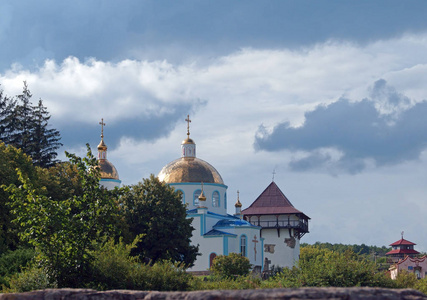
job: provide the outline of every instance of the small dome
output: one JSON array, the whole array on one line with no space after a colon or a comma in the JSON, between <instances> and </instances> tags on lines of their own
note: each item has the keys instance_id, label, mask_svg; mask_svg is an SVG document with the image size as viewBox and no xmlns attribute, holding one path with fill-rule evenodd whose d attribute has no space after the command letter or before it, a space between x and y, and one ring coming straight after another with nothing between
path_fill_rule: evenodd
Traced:
<instances>
[{"instance_id":1,"label":"small dome","mask_svg":"<svg viewBox=\"0 0 427 300\"><path fill-rule=\"evenodd\" d=\"M215 168L207 162L197 158L182 157L171 162L164 167L163 168L158 175L159 180L168 183L173 183L196 182L224 184L223 180L221 176Z\"/></svg>"},{"instance_id":2,"label":"small dome","mask_svg":"<svg viewBox=\"0 0 427 300\"><path fill-rule=\"evenodd\" d=\"M107 160L101 159L103 160L99 160L98 163L100 167L100 175L101 179L112 179L119 180L119 176L117 171L113 164L111 163Z\"/></svg>"},{"instance_id":3,"label":"small dome","mask_svg":"<svg viewBox=\"0 0 427 300\"><path fill-rule=\"evenodd\" d=\"M195 144L195 143L192 139L188 137L188 138L182 141L182 145L187 144Z\"/></svg>"}]
</instances>

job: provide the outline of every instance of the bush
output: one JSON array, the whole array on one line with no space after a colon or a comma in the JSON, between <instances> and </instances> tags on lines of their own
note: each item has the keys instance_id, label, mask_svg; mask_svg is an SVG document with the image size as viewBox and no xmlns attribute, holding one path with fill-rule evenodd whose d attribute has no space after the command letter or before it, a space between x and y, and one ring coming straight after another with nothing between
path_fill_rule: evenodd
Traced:
<instances>
[{"instance_id":1,"label":"bush","mask_svg":"<svg viewBox=\"0 0 427 300\"><path fill-rule=\"evenodd\" d=\"M187 290L190 285L190 280L192 276L186 273L183 264L166 261L158 261L152 265L139 263L138 258L130 256L131 251L139 241L139 237L130 245L125 245L121 240L116 245L113 240L110 240L97 250L93 252L94 261L93 264L93 274L92 279L88 286L100 290L118 289L141 290L174 291L180 291Z\"/></svg>"},{"instance_id":2,"label":"bush","mask_svg":"<svg viewBox=\"0 0 427 300\"><path fill-rule=\"evenodd\" d=\"M21 273L18 273L12 276L9 281L10 287L5 289L5 292L24 292L49 288L55 288L58 286L54 283L51 283L49 278L46 272L40 268L32 267L25 270Z\"/></svg>"},{"instance_id":3,"label":"bush","mask_svg":"<svg viewBox=\"0 0 427 300\"><path fill-rule=\"evenodd\" d=\"M241 276L235 277L235 280L230 280L227 278L218 277L214 276L204 277L206 278L195 277L191 280L190 287L191 290L232 290L253 289L261 288L262 282L259 277L254 277L250 275L245 276Z\"/></svg>"},{"instance_id":4,"label":"bush","mask_svg":"<svg viewBox=\"0 0 427 300\"><path fill-rule=\"evenodd\" d=\"M235 278L238 276L246 276L250 273L251 266L250 262L248 258L236 253L231 253L228 255L220 255L216 257L213 261L211 268L213 274L222 278Z\"/></svg>"},{"instance_id":5,"label":"bush","mask_svg":"<svg viewBox=\"0 0 427 300\"><path fill-rule=\"evenodd\" d=\"M34 258L35 252L33 249L18 249L18 250L7 252L0 256L0 287L2 286L9 287L9 278L14 274L21 272L31 261Z\"/></svg>"},{"instance_id":6,"label":"bush","mask_svg":"<svg viewBox=\"0 0 427 300\"><path fill-rule=\"evenodd\" d=\"M269 279L268 285L274 287L285 287L290 288L295 287L318 286L349 287L355 286L388 287L393 287L394 284L390 278L387 278L383 272L377 272L375 264L349 250L342 252L337 252L326 249L320 249L316 247L309 246L301 249L300 260L297 268L288 269L286 268L275 276Z\"/></svg>"}]
</instances>

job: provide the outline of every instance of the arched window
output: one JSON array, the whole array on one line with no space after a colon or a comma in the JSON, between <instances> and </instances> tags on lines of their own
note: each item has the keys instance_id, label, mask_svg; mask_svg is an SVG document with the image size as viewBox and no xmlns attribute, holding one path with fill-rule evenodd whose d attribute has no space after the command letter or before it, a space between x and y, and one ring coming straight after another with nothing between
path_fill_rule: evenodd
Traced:
<instances>
[{"instance_id":1,"label":"arched window","mask_svg":"<svg viewBox=\"0 0 427 300\"><path fill-rule=\"evenodd\" d=\"M227 195L225 192L224 197L224 208L227 209Z\"/></svg>"},{"instance_id":2,"label":"arched window","mask_svg":"<svg viewBox=\"0 0 427 300\"><path fill-rule=\"evenodd\" d=\"M246 235L241 235L240 240L240 251L241 255L246 257L247 255L247 240Z\"/></svg>"},{"instance_id":3,"label":"arched window","mask_svg":"<svg viewBox=\"0 0 427 300\"><path fill-rule=\"evenodd\" d=\"M217 253L211 253L209 257L209 268L211 268L213 261L217 255L215 254Z\"/></svg>"},{"instance_id":4,"label":"arched window","mask_svg":"<svg viewBox=\"0 0 427 300\"><path fill-rule=\"evenodd\" d=\"M196 207L197 206L199 205L199 201L198 197L200 196L201 192L201 190L199 189L195 191L194 190L193 199L193 203Z\"/></svg>"},{"instance_id":5,"label":"arched window","mask_svg":"<svg viewBox=\"0 0 427 300\"><path fill-rule=\"evenodd\" d=\"M183 204L185 204L185 195L183 190L179 189L176 191L181 193L181 199Z\"/></svg>"},{"instance_id":6,"label":"arched window","mask_svg":"<svg viewBox=\"0 0 427 300\"><path fill-rule=\"evenodd\" d=\"M212 195L212 206L215 207L220 207L220 195L218 191L214 191Z\"/></svg>"}]
</instances>

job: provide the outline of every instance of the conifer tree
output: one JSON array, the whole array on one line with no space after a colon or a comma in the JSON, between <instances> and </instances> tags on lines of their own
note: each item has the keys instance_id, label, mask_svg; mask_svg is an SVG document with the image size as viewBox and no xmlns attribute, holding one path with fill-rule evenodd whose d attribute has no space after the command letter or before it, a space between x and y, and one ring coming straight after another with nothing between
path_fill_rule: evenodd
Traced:
<instances>
[{"instance_id":1,"label":"conifer tree","mask_svg":"<svg viewBox=\"0 0 427 300\"><path fill-rule=\"evenodd\" d=\"M4 96L3 90L0 90L0 140L7 144L9 144L10 138L10 134L13 130L12 125L14 111L16 104L16 100L5 95Z\"/></svg>"},{"instance_id":2,"label":"conifer tree","mask_svg":"<svg viewBox=\"0 0 427 300\"><path fill-rule=\"evenodd\" d=\"M33 115L32 108L30 101L32 96L25 81L22 94L18 95L17 98L18 103L14 108L9 124L10 128L9 137L9 144L17 148L19 148L28 155L31 155L33 129L34 129Z\"/></svg>"},{"instance_id":3,"label":"conifer tree","mask_svg":"<svg viewBox=\"0 0 427 300\"><path fill-rule=\"evenodd\" d=\"M53 165L59 161L55 160L57 156L56 150L60 148L63 144L59 142L60 140L60 133L55 129L48 129L48 122L50 118L47 108L43 106L42 100L40 99L37 106L34 106L33 111L33 129L31 156L35 165L45 168Z\"/></svg>"}]
</instances>

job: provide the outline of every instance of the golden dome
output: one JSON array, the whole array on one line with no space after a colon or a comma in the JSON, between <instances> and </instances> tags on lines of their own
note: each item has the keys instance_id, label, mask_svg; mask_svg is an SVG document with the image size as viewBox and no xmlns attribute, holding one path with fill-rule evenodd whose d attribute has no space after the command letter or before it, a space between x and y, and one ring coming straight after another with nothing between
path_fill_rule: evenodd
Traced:
<instances>
[{"instance_id":1,"label":"golden dome","mask_svg":"<svg viewBox=\"0 0 427 300\"><path fill-rule=\"evenodd\" d=\"M105 143L104 142L103 138L102 138L97 148L98 148L99 151L103 151L101 150L106 151L107 149L107 147Z\"/></svg>"},{"instance_id":2,"label":"golden dome","mask_svg":"<svg viewBox=\"0 0 427 300\"><path fill-rule=\"evenodd\" d=\"M195 144L195 143L192 139L188 137L188 138L182 141L182 145L185 144Z\"/></svg>"},{"instance_id":3,"label":"golden dome","mask_svg":"<svg viewBox=\"0 0 427 300\"><path fill-rule=\"evenodd\" d=\"M100 178L103 179L112 179L119 180L119 176L117 171L113 164L109 162L109 161L105 159L97 160L100 167Z\"/></svg>"},{"instance_id":4,"label":"golden dome","mask_svg":"<svg viewBox=\"0 0 427 300\"><path fill-rule=\"evenodd\" d=\"M216 169L211 165L205 161L194 157L182 157L171 162L164 167L163 168L158 175L159 180L168 183L173 183L196 182L224 184L222 178Z\"/></svg>"}]
</instances>

